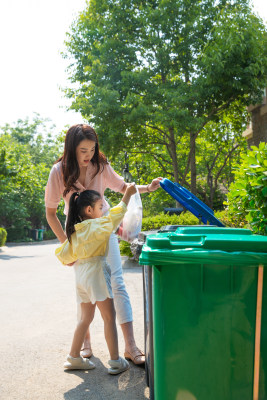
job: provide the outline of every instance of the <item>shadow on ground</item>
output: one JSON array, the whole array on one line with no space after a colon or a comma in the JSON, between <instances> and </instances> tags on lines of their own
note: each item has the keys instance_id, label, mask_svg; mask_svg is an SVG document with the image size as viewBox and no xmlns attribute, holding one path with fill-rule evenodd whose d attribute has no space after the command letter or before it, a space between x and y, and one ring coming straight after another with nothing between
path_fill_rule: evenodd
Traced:
<instances>
[{"instance_id":1,"label":"shadow on ground","mask_svg":"<svg viewBox=\"0 0 267 400\"><path fill-rule=\"evenodd\" d=\"M144 393L144 368L135 366L131 362L130 369L121 374L113 376L108 374L107 369L103 364L99 358L93 357L90 359L95 363L96 367L94 370L84 371L65 371L66 374L76 375L84 381L78 385L78 386L64 393L64 399L68 400L89 399L100 400L107 399L111 400L128 399L147 399ZM134 388L134 392L130 389Z\"/></svg>"}]
</instances>

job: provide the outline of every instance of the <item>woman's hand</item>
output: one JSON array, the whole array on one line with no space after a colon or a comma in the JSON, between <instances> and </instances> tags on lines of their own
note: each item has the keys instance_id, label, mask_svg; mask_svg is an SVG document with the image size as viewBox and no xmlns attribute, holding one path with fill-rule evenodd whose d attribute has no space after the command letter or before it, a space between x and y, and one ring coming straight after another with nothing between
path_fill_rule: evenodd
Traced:
<instances>
[{"instance_id":1,"label":"woman's hand","mask_svg":"<svg viewBox=\"0 0 267 400\"><path fill-rule=\"evenodd\" d=\"M153 192L157 190L160 186L160 182L163 178L162 177L158 177L158 178L153 179L151 183L147 185L147 191L149 192Z\"/></svg>"}]
</instances>

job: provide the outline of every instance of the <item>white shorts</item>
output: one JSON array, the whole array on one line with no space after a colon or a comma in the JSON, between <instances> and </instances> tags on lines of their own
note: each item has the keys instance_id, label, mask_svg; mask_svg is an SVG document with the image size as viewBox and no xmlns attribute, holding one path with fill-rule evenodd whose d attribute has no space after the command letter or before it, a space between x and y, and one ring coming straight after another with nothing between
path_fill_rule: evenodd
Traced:
<instances>
[{"instance_id":1,"label":"white shorts","mask_svg":"<svg viewBox=\"0 0 267 400\"><path fill-rule=\"evenodd\" d=\"M111 287L111 273L110 268L106 260L106 257L100 256L79 260L75 263L74 267L76 284L77 303L87 303L91 302L93 304L97 301L103 301L107 298L113 298Z\"/></svg>"}]
</instances>

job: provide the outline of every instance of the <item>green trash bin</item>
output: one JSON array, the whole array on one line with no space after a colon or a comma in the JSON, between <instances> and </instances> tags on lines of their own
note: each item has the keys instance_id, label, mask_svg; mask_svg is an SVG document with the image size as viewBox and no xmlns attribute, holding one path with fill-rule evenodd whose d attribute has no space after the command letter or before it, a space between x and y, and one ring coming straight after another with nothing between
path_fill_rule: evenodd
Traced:
<instances>
[{"instance_id":1,"label":"green trash bin","mask_svg":"<svg viewBox=\"0 0 267 400\"><path fill-rule=\"evenodd\" d=\"M43 239L43 235L44 229L38 229L38 241L42 241Z\"/></svg>"},{"instance_id":2,"label":"green trash bin","mask_svg":"<svg viewBox=\"0 0 267 400\"><path fill-rule=\"evenodd\" d=\"M30 230L31 238L36 241L38 240L38 229L32 229Z\"/></svg>"},{"instance_id":3,"label":"green trash bin","mask_svg":"<svg viewBox=\"0 0 267 400\"><path fill-rule=\"evenodd\" d=\"M252 235L251 231L243 229L203 227L178 228L176 232L154 234L147 236L139 261L152 269L151 280L152 291L154 380L154 400L267 400L267 290L267 277L263 268L267 265L267 237Z\"/></svg>"}]
</instances>

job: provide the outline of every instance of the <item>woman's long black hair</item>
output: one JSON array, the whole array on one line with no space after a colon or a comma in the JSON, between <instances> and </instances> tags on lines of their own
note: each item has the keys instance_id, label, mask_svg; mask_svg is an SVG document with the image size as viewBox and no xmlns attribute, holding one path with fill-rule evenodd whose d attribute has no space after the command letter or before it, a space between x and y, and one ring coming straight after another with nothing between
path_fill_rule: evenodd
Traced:
<instances>
[{"instance_id":1,"label":"woman's long black hair","mask_svg":"<svg viewBox=\"0 0 267 400\"><path fill-rule=\"evenodd\" d=\"M96 171L95 175L103 171L104 165L108 163L105 155L99 150L99 146L98 137L94 129L90 126L86 124L77 124L70 127L66 134L64 147L64 151L63 156L59 158L56 162L62 161L62 168L63 178L65 189L63 193L64 197L71 189L78 190L75 184L80 174L80 170L76 155L76 149L80 142L86 139L95 142L95 152L91 162L96 167Z\"/></svg>"},{"instance_id":2,"label":"woman's long black hair","mask_svg":"<svg viewBox=\"0 0 267 400\"><path fill-rule=\"evenodd\" d=\"M70 198L68 217L67 215L66 231L67 237L70 243L72 233L76 232L75 231L74 225L80 222L82 222L84 214L83 213L84 208L89 206L94 207L96 201L100 199L101 197L100 193L96 191L92 190L86 190L80 193L78 192L73 193Z\"/></svg>"}]
</instances>

